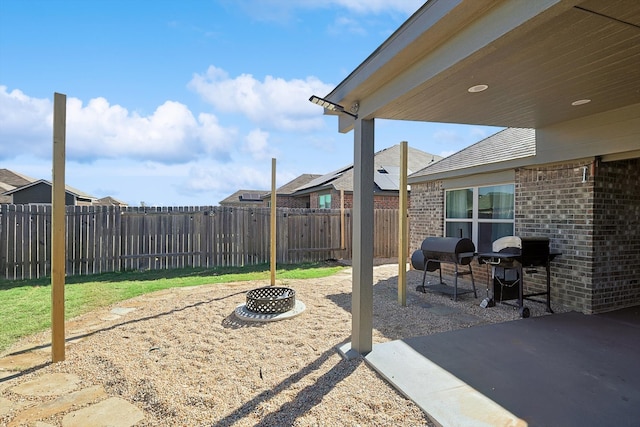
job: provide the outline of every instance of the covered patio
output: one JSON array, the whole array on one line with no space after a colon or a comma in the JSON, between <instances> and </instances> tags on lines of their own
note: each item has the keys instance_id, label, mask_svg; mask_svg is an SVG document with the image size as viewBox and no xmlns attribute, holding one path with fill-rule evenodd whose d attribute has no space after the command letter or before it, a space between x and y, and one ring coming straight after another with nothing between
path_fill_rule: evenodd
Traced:
<instances>
[{"instance_id":1,"label":"covered patio","mask_svg":"<svg viewBox=\"0 0 640 427\"><path fill-rule=\"evenodd\" d=\"M635 363L640 348L626 343L629 338L638 343L639 331L636 313L640 300L640 253L620 249L611 241L611 226L635 248L640 241L638 216L607 215L608 203L583 208L598 211L584 231L585 246L560 241L560 251L571 256L572 261L561 266L563 279L556 284L570 300L574 291L583 292L575 305L582 313L519 321L514 324L461 331L462 339L452 335L398 341L372 348L372 266L373 157L375 141L375 119L441 122L535 129L536 150L535 161L553 172L553 164L588 159L593 168L583 174L596 177L600 163L640 159L640 3L632 0L543 0L534 2L514 0L429 0L324 99L344 109L325 108L325 114L337 114L339 132L354 132L354 194L352 340L341 349L347 357L365 356L369 363L417 403L429 397L420 390L436 375L426 367L437 366L482 397L480 406L454 405L450 399L438 403L463 416L456 421L449 420L442 425L479 425L474 417L486 409L486 401L509 408L481 384L464 372L464 358L491 348L499 354L488 355L486 375L498 370L509 377L528 370L537 382L524 378L514 383L522 387L521 393L504 392L518 402L529 398L528 387L541 396L555 387L553 379L540 378L536 370L556 366L559 372L569 371L576 353L585 355L585 367L608 366L606 354L616 353L620 370L611 373L619 379L620 400L631 399L638 408L638 369ZM572 410L592 404L577 392L581 383L570 382L567 394L557 398L576 399ZM637 212L640 207L638 197L624 197L614 202L628 212ZM548 421L521 419L517 412L506 425L544 424ZM606 176L593 184L606 194ZM550 424L566 425L559 411ZM619 416L636 415L611 404ZM607 311L626 313L621 321L615 314L590 315ZM617 417L611 425L631 425L629 421ZM597 418L588 418L585 424L600 425ZM596 400L603 388L591 388ZM465 349L456 353L446 343ZM569 412L571 421L580 418L575 412ZM503 361L502 352L515 352ZM631 396L623 384L633 385ZM614 274L612 268L623 269L623 274ZM576 342L572 351L566 339ZM630 178L635 188L640 178ZM594 380L602 387L610 387L599 380ZM547 339L557 335L557 343Z\"/></svg>"}]
</instances>

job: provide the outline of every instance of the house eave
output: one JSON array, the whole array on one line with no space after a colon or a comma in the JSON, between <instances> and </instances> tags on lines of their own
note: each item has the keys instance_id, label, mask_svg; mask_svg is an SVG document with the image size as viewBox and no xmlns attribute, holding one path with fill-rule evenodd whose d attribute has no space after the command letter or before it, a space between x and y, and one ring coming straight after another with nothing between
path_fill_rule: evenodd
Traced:
<instances>
[{"instance_id":1,"label":"house eave","mask_svg":"<svg viewBox=\"0 0 640 427\"><path fill-rule=\"evenodd\" d=\"M413 175L408 177L408 184L417 184L435 181L460 178L491 173L501 172L514 169L531 166L535 161L535 156L530 156L512 160L487 164L478 165L466 168L445 171L431 174Z\"/></svg>"}]
</instances>

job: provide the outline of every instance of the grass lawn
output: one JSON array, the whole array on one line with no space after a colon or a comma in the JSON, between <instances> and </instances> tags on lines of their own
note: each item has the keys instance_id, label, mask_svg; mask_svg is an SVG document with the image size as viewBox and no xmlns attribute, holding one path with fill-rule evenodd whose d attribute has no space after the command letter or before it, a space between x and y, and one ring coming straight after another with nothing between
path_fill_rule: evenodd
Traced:
<instances>
[{"instance_id":1,"label":"grass lawn","mask_svg":"<svg viewBox=\"0 0 640 427\"><path fill-rule=\"evenodd\" d=\"M124 300L147 293L170 288L241 281L266 280L270 279L270 270L268 265L263 265L234 268L157 270L153 271L108 273L96 275L67 277L65 281L65 318L69 319L90 311ZM0 280L0 351L4 350L20 338L46 329L51 326L51 288L50 277L41 279L12 281ZM310 264L278 266L276 276L277 280L327 277L339 271L344 267L317 263Z\"/></svg>"}]
</instances>

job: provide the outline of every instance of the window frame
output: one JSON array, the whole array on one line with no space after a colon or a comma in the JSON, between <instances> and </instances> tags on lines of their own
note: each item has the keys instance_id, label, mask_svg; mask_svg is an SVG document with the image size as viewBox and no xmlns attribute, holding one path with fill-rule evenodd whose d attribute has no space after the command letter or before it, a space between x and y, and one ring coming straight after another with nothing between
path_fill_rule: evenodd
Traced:
<instances>
[{"instance_id":1,"label":"window frame","mask_svg":"<svg viewBox=\"0 0 640 427\"><path fill-rule=\"evenodd\" d=\"M331 193L329 192L327 193L322 193L318 194L318 208L321 209L331 209L332 199ZM323 198L328 198L328 207L326 207L326 200L323 204Z\"/></svg>"},{"instance_id":2,"label":"window frame","mask_svg":"<svg viewBox=\"0 0 640 427\"><path fill-rule=\"evenodd\" d=\"M514 182L501 182L497 183L472 186L455 187L445 189L444 197L443 226L443 235L447 237L447 225L450 223L462 223L471 224L471 240L479 251L479 234L480 224L512 224L512 234L515 233L515 220L516 190ZM513 213L512 218L479 218L479 197L480 189L484 188L504 186L509 184L513 189ZM453 191L459 191L462 190L472 190L472 213L471 218L447 218L447 193ZM457 236L449 236L452 237L459 237Z\"/></svg>"}]
</instances>

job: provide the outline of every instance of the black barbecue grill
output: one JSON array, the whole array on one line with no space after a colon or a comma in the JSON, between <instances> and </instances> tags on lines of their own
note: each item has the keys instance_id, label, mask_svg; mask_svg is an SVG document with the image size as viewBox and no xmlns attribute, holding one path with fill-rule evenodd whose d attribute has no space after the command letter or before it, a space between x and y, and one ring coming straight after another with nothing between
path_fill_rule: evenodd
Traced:
<instances>
[{"instance_id":1,"label":"black barbecue grill","mask_svg":"<svg viewBox=\"0 0 640 427\"><path fill-rule=\"evenodd\" d=\"M470 239L466 238L444 237L428 237L422 242L421 249L413 253L411 259L412 265L415 269L424 271L423 275L422 284L416 289L426 293L425 280L427 271L432 272L439 269L440 280L440 284L429 286L432 290L445 293L453 294L454 301L457 300L457 295L472 292L471 290L458 290L457 285L458 276L470 274L474 295L477 299L477 294L471 266L471 262L474 258L475 254L475 245ZM443 282L441 266L442 263L454 264L454 285L452 289ZM459 266L467 266L469 271L459 271Z\"/></svg>"},{"instance_id":2,"label":"black barbecue grill","mask_svg":"<svg viewBox=\"0 0 640 427\"><path fill-rule=\"evenodd\" d=\"M546 311L553 313L550 304L550 262L561 253L550 250L548 237L527 237L507 236L493 242L492 252L478 254L478 261L491 266L493 282L493 300L507 304L507 300L517 300L517 307L520 311L521 317L529 317L529 310L524 305L524 299L539 303L546 304ZM523 272L533 273L538 271L534 267L546 267L546 291L527 294L524 293ZM544 300L533 298L539 296L545 296Z\"/></svg>"}]
</instances>

